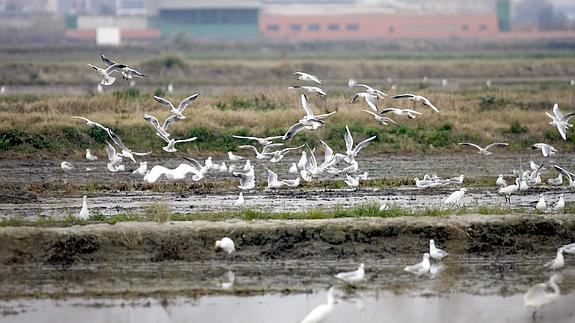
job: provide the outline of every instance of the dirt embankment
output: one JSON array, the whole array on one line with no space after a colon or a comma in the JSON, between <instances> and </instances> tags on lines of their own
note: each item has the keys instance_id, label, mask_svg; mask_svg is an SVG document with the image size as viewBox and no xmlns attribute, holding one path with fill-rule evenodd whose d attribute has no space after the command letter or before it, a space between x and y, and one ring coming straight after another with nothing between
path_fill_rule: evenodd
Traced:
<instances>
[{"instance_id":1,"label":"dirt embankment","mask_svg":"<svg viewBox=\"0 0 575 323\"><path fill-rule=\"evenodd\" d=\"M499 255L523 253L548 252L563 244L575 242L575 217L553 215L545 216L526 215L497 216L466 216L443 218L404 218L382 219L371 218L355 219L263 221L238 221L214 222L201 221L162 223L137 223L129 222L112 225L105 224L59 228L19 227L0 228L0 263L5 265L41 263L66 266L76 263L105 262L127 262L176 260L199 261L225 257L222 251L215 254L214 242L224 236L228 236L235 240L238 251L233 258L239 260L304 259L336 259L360 256L377 258L398 254L418 254L427 248L428 240L432 238L452 252L478 254L487 253Z\"/></svg>"}]
</instances>

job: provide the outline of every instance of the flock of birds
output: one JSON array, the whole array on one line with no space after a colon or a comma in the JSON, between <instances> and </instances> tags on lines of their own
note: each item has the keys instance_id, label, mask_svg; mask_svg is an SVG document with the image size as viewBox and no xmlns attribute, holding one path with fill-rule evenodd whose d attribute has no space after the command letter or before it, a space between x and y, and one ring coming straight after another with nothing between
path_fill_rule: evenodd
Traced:
<instances>
[{"instance_id":1,"label":"flock of birds","mask_svg":"<svg viewBox=\"0 0 575 323\"><path fill-rule=\"evenodd\" d=\"M271 164L280 162L287 154L301 150L301 158L290 166L289 173L297 177L290 179L280 179L277 173L267 167L267 189L299 186L301 180L308 181L318 178L324 173L345 175L345 183L352 189L359 187L359 181L367 179L368 172L359 174L358 154L374 140L375 136L365 139L354 145L354 139L348 126L343 135L347 151L336 154L327 143L320 139L323 152L323 160L316 157L316 149L306 144L294 147L285 147L289 140L302 131L313 131L323 126L335 112L315 114L305 92L322 97L327 93L318 86L323 83L318 76L302 72L294 72L297 79L303 82L314 83L318 85L290 85L289 90L299 91L304 114L285 134L264 138L234 135L235 139L253 141L254 145L238 145L239 149L255 154L255 159L265 161ZM190 174L193 181L203 180L210 172L228 173L239 179L238 188L242 191L252 190L256 187L254 167L246 156L237 155L230 151L228 155L228 163L215 164L209 156L203 163L189 157L182 157L187 161L172 169L157 164L148 170L147 162L139 162L139 166L132 173L142 175L145 182L152 183L164 177L170 180L183 180ZM165 142L164 151L171 153L177 151L176 145L196 141L197 137L176 139L169 132L171 125L186 119L186 110L200 95L196 93L185 98L176 106L168 99L154 95L155 100L170 111L170 116L162 122L150 114L144 114L143 118L150 124L158 137ZM383 125L399 125L396 121L382 115L389 114L410 119L416 118L423 114L412 109L390 108L379 110L378 105L388 94L368 85L354 82L354 86L364 89L352 96L351 103L363 99L369 109L363 110L373 116L376 121ZM111 128L81 116L73 116L88 126L101 128L109 137L106 147L108 158L107 168L111 172L127 171L123 163L126 159L137 164L139 158L148 155L153 152L136 152L128 148ZM508 185L503 175L499 175L495 183L500 187L499 192L511 205L511 195L542 183L541 171L545 168L531 160L530 170L513 171L516 176L513 184ZM548 282L535 285L524 295L524 305L537 309L556 300L560 294L558 284L561 280L560 275L554 275ZM405 271L418 276L426 275L435 276L442 270L441 260L449 254L435 246L434 240L430 240L428 252L424 253L422 262L404 267ZM111 86L116 80L112 73L120 73L124 79L147 76L125 64L119 64L102 55L102 61L107 65L104 69L90 64L102 78L100 85ZM556 103L551 113L545 112L551 120L550 124L556 127L563 139L567 139L567 131L572 125L568 123L575 113L563 114ZM301 322L322 322L334 307L334 295L332 287L328 292L327 301L310 312ZM425 175L422 179L414 178L417 188L424 188L463 183L464 175L452 178L443 179L435 175ZM362 262L356 271L339 273L334 276L348 284L355 284L365 280L365 267ZM559 247L555 259L545 265L548 269L557 270L565 265L563 253L575 254L575 243ZM570 188L575 187L575 174L554 163L553 168L559 172L558 177L549 179L548 184L555 186L563 185L563 176L568 179ZM482 158L492 155L491 149L508 147L509 143L497 142L484 147L466 141L458 145L477 149ZM391 97L398 100L411 100L439 113L438 109L425 97L413 94L402 94ZM461 188L448 196L443 202L447 205L459 205L468 188ZM215 246L230 254L236 251L234 243L228 236L216 241ZM545 143L536 143L531 148L540 150L544 158L554 155L558 150ZM88 220L87 196L83 196L83 207L77 217ZM562 212L565 202L562 194L554 206L555 211ZM536 207L540 211L548 210L542 193ZM224 289L233 286L234 275L230 270ZM246 202L241 191L233 205L240 206ZM92 161L99 159L88 148L85 159ZM61 166L64 170L71 171L75 168L71 163L63 161Z\"/></svg>"}]
</instances>

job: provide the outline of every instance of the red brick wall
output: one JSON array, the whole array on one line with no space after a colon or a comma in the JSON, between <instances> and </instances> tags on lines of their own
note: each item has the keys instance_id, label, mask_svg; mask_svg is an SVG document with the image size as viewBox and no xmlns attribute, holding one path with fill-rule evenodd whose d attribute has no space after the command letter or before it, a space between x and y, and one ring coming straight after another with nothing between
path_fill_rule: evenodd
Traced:
<instances>
[{"instance_id":1,"label":"red brick wall","mask_svg":"<svg viewBox=\"0 0 575 323\"><path fill-rule=\"evenodd\" d=\"M308 16L268 15L263 12L260 18L260 30L264 37L274 39L315 40L376 39L397 39L401 38L420 39L478 38L492 37L499 34L496 13L491 14L472 16L462 16L450 15L442 16L402 15L357 15L353 16L341 15L312 15ZM299 24L299 31L293 29Z\"/></svg>"}]
</instances>

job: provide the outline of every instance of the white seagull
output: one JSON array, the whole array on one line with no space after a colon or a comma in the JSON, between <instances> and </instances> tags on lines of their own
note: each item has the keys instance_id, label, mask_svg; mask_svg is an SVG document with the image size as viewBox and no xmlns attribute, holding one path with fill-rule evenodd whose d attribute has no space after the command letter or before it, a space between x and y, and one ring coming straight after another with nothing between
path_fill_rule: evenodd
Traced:
<instances>
[{"instance_id":1,"label":"white seagull","mask_svg":"<svg viewBox=\"0 0 575 323\"><path fill-rule=\"evenodd\" d=\"M288 87L288 89L292 89L304 91L314 94L316 94L321 97L325 96L326 94L326 92L321 89L321 88L313 86L304 86L294 85L296 86L292 86Z\"/></svg>"},{"instance_id":2,"label":"white seagull","mask_svg":"<svg viewBox=\"0 0 575 323\"><path fill-rule=\"evenodd\" d=\"M553 166L555 169L569 179L569 187L575 187L575 174L566 170L558 165L554 164L553 165Z\"/></svg>"},{"instance_id":3,"label":"white seagull","mask_svg":"<svg viewBox=\"0 0 575 323\"><path fill-rule=\"evenodd\" d=\"M364 98L366 102L371 109L376 112L378 111L377 102L377 96L370 94L366 92L355 93L351 100L351 103L354 103L357 98Z\"/></svg>"},{"instance_id":4,"label":"white seagull","mask_svg":"<svg viewBox=\"0 0 575 323\"><path fill-rule=\"evenodd\" d=\"M534 308L535 310L532 315L532 318L535 320L536 313L540 308L553 302L557 300L560 296L560 290L558 285L562 280L562 276L556 274L551 277L547 283L539 283L534 285L525 293L523 297L524 305L526 307ZM548 288L550 288L554 291L548 292Z\"/></svg>"},{"instance_id":5,"label":"white seagull","mask_svg":"<svg viewBox=\"0 0 575 323\"><path fill-rule=\"evenodd\" d=\"M147 172L147 162L140 162L139 165L139 167L132 172L132 174L145 175Z\"/></svg>"},{"instance_id":6,"label":"white seagull","mask_svg":"<svg viewBox=\"0 0 575 323\"><path fill-rule=\"evenodd\" d=\"M556 258L549 262L543 266L552 270L556 270L561 268L563 267L565 263L563 253L564 249L562 247L558 249L556 254Z\"/></svg>"},{"instance_id":7,"label":"white seagull","mask_svg":"<svg viewBox=\"0 0 575 323\"><path fill-rule=\"evenodd\" d=\"M364 264L360 263L359 267L357 270L348 272L342 272L335 275L336 278L341 280L347 283L353 284L364 280L365 276Z\"/></svg>"},{"instance_id":8,"label":"white seagull","mask_svg":"<svg viewBox=\"0 0 575 323\"><path fill-rule=\"evenodd\" d=\"M548 112L545 112L547 116L551 118L552 121L548 124L556 126L563 140L566 140L566 133L568 128L572 127L572 125L568 123L569 119L575 116L575 112L573 112L563 115L557 103L555 103L553 107L553 115Z\"/></svg>"},{"instance_id":9,"label":"white seagull","mask_svg":"<svg viewBox=\"0 0 575 323\"><path fill-rule=\"evenodd\" d=\"M479 151L478 153L482 156L486 156L492 154L488 149L492 147L506 147L510 145L507 143L496 143L498 142L487 145L484 148L478 145L471 143L458 143L458 145L463 146L468 146L477 148Z\"/></svg>"},{"instance_id":10,"label":"white seagull","mask_svg":"<svg viewBox=\"0 0 575 323\"><path fill-rule=\"evenodd\" d=\"M238 172L233 172L233 175L240 178L240 185L237 187L243 190L250 190L254 188L255 188L255 178L253 166L250 170L244 173Z\"/></svg>"},{"instance_id":11,"label":"white seagull","mask_svg":"<svg viewBox=\"0 0 575 323\"><path fill-rule=\"evenodd\" d=\"M282 181L280 181L279 182L277 173L276 173L272 171L268 168L266 166L267 174L267 188L269 189L273 189L280 188L286 184Z\"/></svg>"},{"instance_id":12,"label":"white seagull","mask_svg":"<svg viewBox=\"0 0 575 323\"><path fill-rule=\"evenodd\" d=\"M422 113L416 111L411 109L390 108L389 108L386 108L380 112L380 114L389 113L389 112L399 116L406 116L410 119L415 119L417 115L422 115Z\"/></svg>"},{"instance_id":13,"label":"white seagull","mask_svg":"<svg viewBox=\"0 0 575 323\"><path fill-rule=\"evenodd\" d=\"M433 239L431 239L429 243L429 248L430 250L429 255L435 260L441 261L441 260L449 255L448 253L441 249L437 248L436 249L435 243Z\"/></svg>"},{"instance_id":14,"label":"white seagull","mask_svg":"<svg viewBox=\"0 0 575 323\"><path fill-rule=\"evenodd\" d=\"M496 185L501 186L499 187L503 187L507 186L507 183L502 174L500 174L497 179L496 181Z\"/></svg>"},{"instance_id":15,"label":"white seagull","mask_svg":"<svg viewBox=\"0 0 575 323\"><path fill-rule=\"evenodd\" d=\"M563 193L561 193L559 198L555 205L554 206L554 210L559 213L562 213L563 211L565 206L565 202L563 197ZM566 252L568 251L566 250L565 250ZM570 252L569 252L567 253L572 253Z\"/></svg>"},{"instance_id":16,"label":"white seagull","mask_svg":"<svg viewBox=\"0 0 575 323\"><path fill-rule=\"evenodd\" d=\"M547 180L548 184L554 186L561 186L563 183L563 174L559 172L558 177L555 178L551 178Z\"/></svg>"},{"instance_id":17,"label":"white seagull","mask_svg":"<svg viewBox=\"0 0 575 323\"><path fill-rule=\"evenodd\" d=\"M89 217L89 212L87 204L87 197L85 194L83 197L82 207L81 210L78 215L78 218L82 220L87 220Z\"/></svg>"},{"instance_id":18,"label":"white seagull","mask_svg":"<svg viewBox=\"0 0 575 323\"><path fill-rule=\"evenodd\" d=\"M390 124L388 123L392 123L398 126L400 126L398 123L391 119L390 118L381 116L371 111L367 110L361 110L368 113L374 116L375 120L380 123L380 124L386 126Z\"/></svg>"},{"instance_id":19,"label":"white seagull","mask_svg":"<svg viewBox=\"0 0 575 323\"><path fill-rule=\"evenodd\" d=\"M270 162L275 163L280 161L285 155L291 151L299 149L303 147L305 145L301 145L297 147L287 148L280 150L275 151L271 153L272 155L272 159L271 157Z\"/></svg>"},{"instance_id":20,"label":"white seagull","mask_svg":"<svg viewBox=\"0 0 575 323\"><path fill-rule=\"evenodd\" d=\"M105 63L109 66L118 65L124 65L124 67L120 69L117 70L121 72L123 78L131 80L135 77L143 78L148 76L124 64L119 64L113 61L101 54L101 58L104 63Z\"/></svg>"},{"instance_id":21,"label":"white seagull","mask_svg":"<svg viewBox=\"0 0 575 323\"><path fill-rule=\"evenodd\" d=\"M550 145L543 143L536 143L529 148L534 149L541 149L542 154L544 157L548 157L554 155L557 151L557 149L556 149Z\"/></svg>"},{"instance_id":22,"label":"white seagull","mask_svg":"<svg viewBox=\"0 0 575 323\"><path fill-rule=\"evenodd\" d=\"M346 178L344 181L350 188L354 189L358 187L359 187L359 179L355 177L351 176L348 174L346 174Z\"/></svg>"},{"instance_id":23,"label":"white seagull","mask_svg":"<svg viewBox=\"0 0 575 323\"><path fill-rule=\"evenodd\" d=\"M428 253L424 253L423 256L423 260L419 263L413 265L409 265L405 267L404 266L404 271L412 273L418 276L420 276L424 274L428 274L430 271L430 266L431 268L429 257L430 259L430 254Z\"/></svg>"},{"instance_id":24,"label":"white seagull","mask_svg":"<svg viewBox=\"0 0 575 323\"><path fill-rule=\"evenodd\" d=\"M242 145L238 146L238 148L243 149L252 149L256 154L256 159L261 160L261 159L265 159L272 155L274 153L269 151L271 150L271 149L283 146L282 142L277 144L271 144L265 145L262 149L261 154L254 145Z\"/></svg>"},{"instance_id":25,"label":"white seagull","mask_svg":"<svg viewBox=\"0 0 575 323\"><path fill-rule=\"evenodd\" d=\"M547 206L545 199L543 194L539 194L540 196L540 198L537 204L536 205L536 209L543 212L544 211L546 210Z\"/></svg>"},{"instance_id":26,"label":"white seagull","mask_svg":"<svg viewBox=\"0 0 575 323\"><path fill-rule=\"evenodd\" d=\"M217 240L215 243L215 247L216 249L220 248L229 254L233 253L235 250L235 246L233 240L228 237L224 237L220 240Z\"/></svg>"},{"instance_id":27,"label":"white seagull","mask_svg":"<svg viewBox=\"0 0 575 323\"><path fill-rule=\"evenodd\" d=\"M231 161L238 161L244 159L244 157L233 154L233 152L229 151L228 152L228 159Z\"/></svg>"},{"instance_id":28,"label":"white seagull","mask_svg":"<svg viewBox=\"0 0 575 323\"><path fill-rule=\"evenodd\" d=\"M245 204L245 201L243 196L243 192L240 192L238 199L235 201L233 205L236 206L241 206Z\"/></svg>"},{"instance_id":29,"label":"white seagull","mask_svg":"<svg viewBox=\"0 0 575 323\"><path fill-rule=\"evenodd\" d=\"M186 118L183 114L186 109L189 105L191 103L199 96L199 93L195 93L195 94L183 99L180 103L177 108L168 100L158 96L154 96L154 99L161 104L170 108L170 112L174 115L178 116L180 120L181 119L185 119Z\"/></svg>"},{"instance_id":30,"label":"white seagull","mask_svg":"<svg viewBox=\"0 0 575 323\"><path fill-rule=\"evenodd\" d=\"M439 111L428 99L424 97L419 95L409 94L400 94L402 95L397 95L392 98L395 99L406 99L422 103L422 104L431 108L436 112L439 113Z\"/></svg>"},{"instance_id":31,"label":"white seagull","mask_svg":"<svg viewBox=\"0 0 575 323\"><path fill-rule=\"evenodd\" d=\"M445 199L443 203L447 205L448 204L456 204L460 202L464 195L467 190L467 188L462 188L457 191L453 192L450 196Z\"/></svg>"},{"instance_id":32,"label":"white seagull","mask_svg":"<svg viewBox=\"0 0 575 323\"><path fill-rule=\"evenodd\" d=\"M98 157L92 154L90 150L91 149L86 149L86 153L85 158L89 161L93 161L98 160Z\"/></svg>"},{"instance_id":33,"label":"white seagull","mask_svg":"<svg viewBox=\"0 0 575 323\"><path fill-rule=\"evenodd\" d=\"M316 116L313 112L305 95L301 93L301 100L302 106L306 114L295 124L291 126L281 139L286 140L291 138L300 131L305 129L314 130L320 127L325 123L323 120L332 115L336 113L335 111L330 113Z\"/></svg>"},{"instance_id":34,"label":"white seagull","mask_svg":"<svg viewBox=\"0 0 575 323\"><path fill-rule=\"evenodd\" d=\"M315 82L320 84L322 83L320 79L317 76L303 72L295 72L294 75L296 75L298 80Z\"/></svg>"},{"instance_id":35,"label":"white seagull","mask_svg":"<svg viewBox=\"0 0 575 323\"><path fill-rule=\"evenodd\" d=\"M256 137L246 136L234 135L231 137L238 139L254 140L258 142L261 146L266 146L274 143L272 142L277 139L282 139L283 136L274 136L262 138Z\"/></svg>"},{"instance_id":36,"label":"white seagull","mask_svg":"<svg viewBox=\"0 0 575 323\"><path fill-rule=\"evenodd\" d=\"M358 153L364 148L368 146L370 142L374 140L377 136L373 136L369 138L362 141L355 146L355 149L353 146L354 143L353 138L347 125L346 126L346 131L344 135L344 138L346 146L346 162L350 163L353 159L354 160Z\"/></svg>"},{"instance_id":37,"label":"white seagull","mask_svg":"<svg viewBox=\"0 0 575 323\"><path fill-rule=\"evenodd\" d=\"M109 66L105 69L96 66L91 64L87 64L95 70L102 78L102 79L99 84L106 86L112 85L115 82L116 78L109 75L113 72L119 70L120 70L126 67L125 65L121 64L114 64Z\"/></svg>"},{"instance_id":38,"label":"white seagull","mask_svg":"<svg viewBox=\"0 0 575 323\"><path fill-rule=\"evenodd\" d=\"M168 152L175 152L178 150L175 148L175 144L180 143L182 143L194 141L198 138L194 137L185 139L178 139L178 140L164 136L162 133L158 132L157 135L167 143L167 145L161 148L165 151Z\"/></svg>"},{"instance_id":39,"label":"white seagull","mask_svg":"<svg viewBox=\"0 0 575 323\"><path fill-rule=\"evenodd\" d=\"M384 92L362 83L359 83L354 86L356 87L363 87L365 88L365 92L371 94L371 95L379 97L380 99L384 99L384 97L388 95L384 93Z\"/></svg>"},{"instance_id":40,"label":"white seagull","mask_svg":"<svg viewBox=\"0 0 575 323\"><path fill-rule=\"evenodd\" d=\"M573 243L566 245L562 246L563 250L564 248L564 253L573 254L575 254L575 243Z\"/></svg>"},{"instance_id":41,"label":"white seagull","mask_svg":"<svg viewBox=\"0 0 575 323\"><path fill-rule=\"evenodd\" d=\"M170 137L170 134L167 132L168 128L178 120L180 120L180 117L176 115L171 115L170 117L166 118L163 124L161 126L157 118L153 116L148 114L144 114L144 119L150 123L155 129L158 133L163 135L166 137Z\"/></svg>"}]
</instances>

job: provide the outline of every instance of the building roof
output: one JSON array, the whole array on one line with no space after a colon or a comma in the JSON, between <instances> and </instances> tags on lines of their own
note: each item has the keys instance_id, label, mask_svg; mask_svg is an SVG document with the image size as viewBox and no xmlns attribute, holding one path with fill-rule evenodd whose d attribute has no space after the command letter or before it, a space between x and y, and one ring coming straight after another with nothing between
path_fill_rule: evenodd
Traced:
<instances>
[{"instance_id":1,"label":"building roof","mask_svg":"<svg viewBox=\"0 0 575 323\"><path fill-rule=\"evenodd\" d=\"M158 10L175 9L185 9L208 8L260 8L262 4L262 0L196 0L192 1L186 0L165 0L158 2Z\"/></svg>"}]
</instances>

